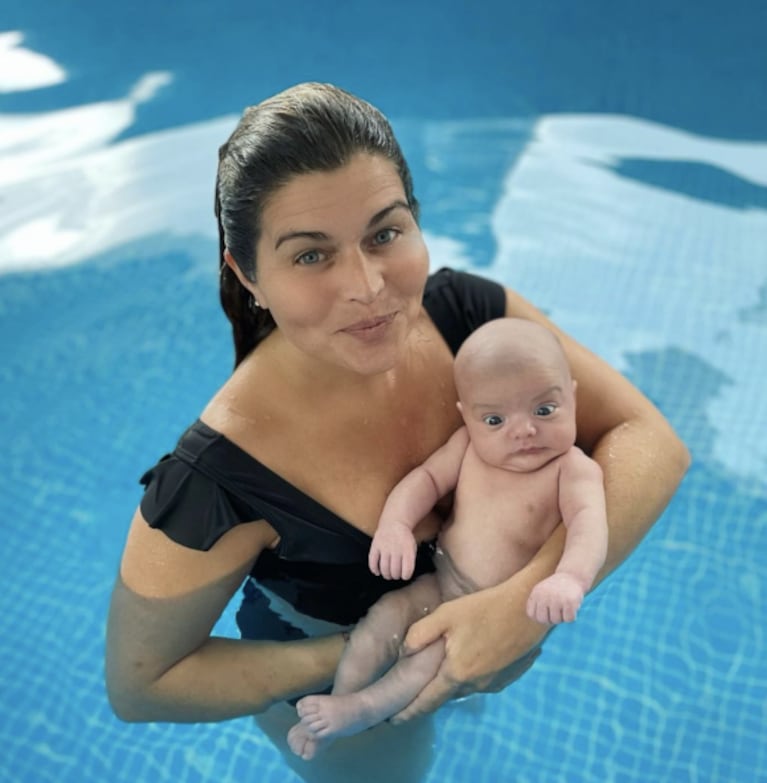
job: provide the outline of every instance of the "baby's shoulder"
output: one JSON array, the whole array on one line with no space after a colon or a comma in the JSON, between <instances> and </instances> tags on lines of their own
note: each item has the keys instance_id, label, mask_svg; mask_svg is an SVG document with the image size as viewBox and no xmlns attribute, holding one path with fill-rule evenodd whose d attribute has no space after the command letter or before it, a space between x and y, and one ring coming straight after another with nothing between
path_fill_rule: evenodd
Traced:
<instances>
[{"instance_id":1,"label":"baby's shoulder","mask_svg":"<svg viewBox=\"0 0 767 783\"><path fill-rule=\"evenodd\" d=\"M569 478L585 478L602 479L602 469L598 463L577 446L573 445L570 449L561 456L559 461L561 473Z\"/></svg>"}]
</instances>

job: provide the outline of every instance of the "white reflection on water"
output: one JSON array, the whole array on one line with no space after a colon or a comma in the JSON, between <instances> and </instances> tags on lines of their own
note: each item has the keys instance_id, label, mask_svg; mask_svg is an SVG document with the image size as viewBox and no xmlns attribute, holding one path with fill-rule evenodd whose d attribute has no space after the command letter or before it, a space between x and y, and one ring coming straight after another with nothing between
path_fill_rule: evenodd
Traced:
<instances>
[{"instance_id":1,"label":"white reflection on water","mask_svg":"<svg viewBox=\"0 0 767 783\"><path fill-rule=\"evenodd\" d=\"M23 36L19 31L0 32L0 93L8 93L36 89L56 85L66 80L66 74L64 69L47 56L28 49L22 46Z\"/></svg>"}]
</instances>

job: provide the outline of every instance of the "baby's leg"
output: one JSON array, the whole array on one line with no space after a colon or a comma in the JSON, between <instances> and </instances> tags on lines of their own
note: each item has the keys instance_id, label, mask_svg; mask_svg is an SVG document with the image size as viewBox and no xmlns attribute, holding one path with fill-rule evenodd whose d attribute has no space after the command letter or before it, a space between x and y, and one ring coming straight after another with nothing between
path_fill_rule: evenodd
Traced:
<instances>
[{"instance_id":1,"label":"baby's leg","mask_svg":"<svg viewBox=\"0 0 767 783\"><path fill-rule=\"evenodd\" d=\"M397 658L399 645L409 625L413 607L408 599L412 584L404 588L384 595L369 611L353 630L344 650L335 675L331 697L308 696L298 701L297 708L301 720L290 729L287 736L288 745L295 754L306 760L312 759L322 747L330 742L330 737L326 740L318 736L311 728L308 719L317 708L317 699L335 699L363 688L385 672Z\"/></svg>"},{"instance_id":2,"label":"baby's leg","mask_svg":"<svg viewBox=\"0 0 767 783\"><path fill-rule=\"evenodd\" d=\"M383 721L406 707L436 674L444 657L444 641L440 639L413 655L401 659L382 677L362 690L344 695L318 695L305 697L296 705L301 718L301 726L305 726L314 737L324 741L358 733Z\"/></svg>"},{"instance_id":3,"label":"baby's leg","mask_svg":"<svg viewBox=\"0 0 767 783\"><path fill-rule=\"evenodd\" d=\"M427 574L401 589L389 592L380 598L354 628L338 666L331 694L340 695L357 691L374 681L397 660L400 646L410 625L436 608L441 601L435 574Z\"/></svg>"},{"instance_id":4,"label":"baby's leg","mask_svg":"<svg viewBox=\"0 0 767 783\"><path fill-rule=\"evenodd\" d=\"M341 663L331 696L308 696L298 703L298 712L302 719L289 736L291 746L305 758L311 758L319 747L311 738L325 740L357 733L387 718L408 704L437 671L443 657L443 644L441 640L415 655L401 660L381 679L361 690L395 660L404 634L410 624L434 609L441 601L434 575L426 575L407 587L384 596L354 630Z\"/></svg>"}]
</instances>

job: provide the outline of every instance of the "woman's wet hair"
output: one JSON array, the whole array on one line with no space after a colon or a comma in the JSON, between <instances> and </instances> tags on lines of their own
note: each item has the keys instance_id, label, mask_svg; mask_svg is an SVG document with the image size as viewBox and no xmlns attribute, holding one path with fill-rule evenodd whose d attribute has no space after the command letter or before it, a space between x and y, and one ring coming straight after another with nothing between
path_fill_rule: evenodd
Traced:
<instances>
[{"instance_id":1,"label":"woman's wet hair","mask_svg":"<svg viewBox=\"0 0 767 783\"><path fill-rule=\"evenodd\" d=\"M236 367L276 326L268 310L252 307L251 296L224 261L224 252L227 248L245 277L255 282L258 274L257 244L260 236L263 211L269 197L297 175L335 170L347 164L355 154L364 153L378 155L391 161L397 169L412 213L418 219L418 205L414 196L411 174L388 120L372 105L333 85L316 83L305 83L293 87L247 109L227 142L220 148L215 201L215 212L218 220L220 255L220 296L223 309L232 324Z\"/></svg>"}]
</instances>

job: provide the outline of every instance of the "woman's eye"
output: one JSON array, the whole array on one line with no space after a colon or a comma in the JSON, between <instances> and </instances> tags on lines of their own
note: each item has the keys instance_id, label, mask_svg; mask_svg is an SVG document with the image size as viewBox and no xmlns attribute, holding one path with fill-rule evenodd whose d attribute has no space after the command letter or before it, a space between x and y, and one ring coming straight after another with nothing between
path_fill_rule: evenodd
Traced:
<instances>
[{"instance_id":1,"label":"woman's eye","mask_svg":"<svg viewBox=\"0 0 767 783\"><path fill-rule=\"evenodd\" d=\"M545 404L536 408L535 415L538 417L547 417L551 415L555 412L556 408L555 404Z\"/></svg>"},{"instance_id":2,"label":"woman's eye","mask_svg":"<svg viewBox=\"0 0 767 783\"><path fill-rule=\"evenodd\" d=\"M397 233L395 229L391 228L386 228L378 231L373 235L373 244L378 245L386 244L393 241Z\"/></svg>"},{"instance_id":3,"label":"woman's eye","mask_svg":"<svg viewBox=\"0 0 767 783\"><path fill-rule=\"evenodd\" d=\"M296 263L303 265L312 265L318 263L322 258L322 254L316 250L310 250L299 255L296 259Z\"/></svg>"},{"instance_id":4,"label":"woman's eye","mask_svg":"<svg viewBox=\"0 0 767 783\"><path fill-rule=\"evenodd\" d=\"M483 417L483 422L491 427L497 427L503 423L503 418L496 414L491 414Z\"/></svg>"}]
</instances>

